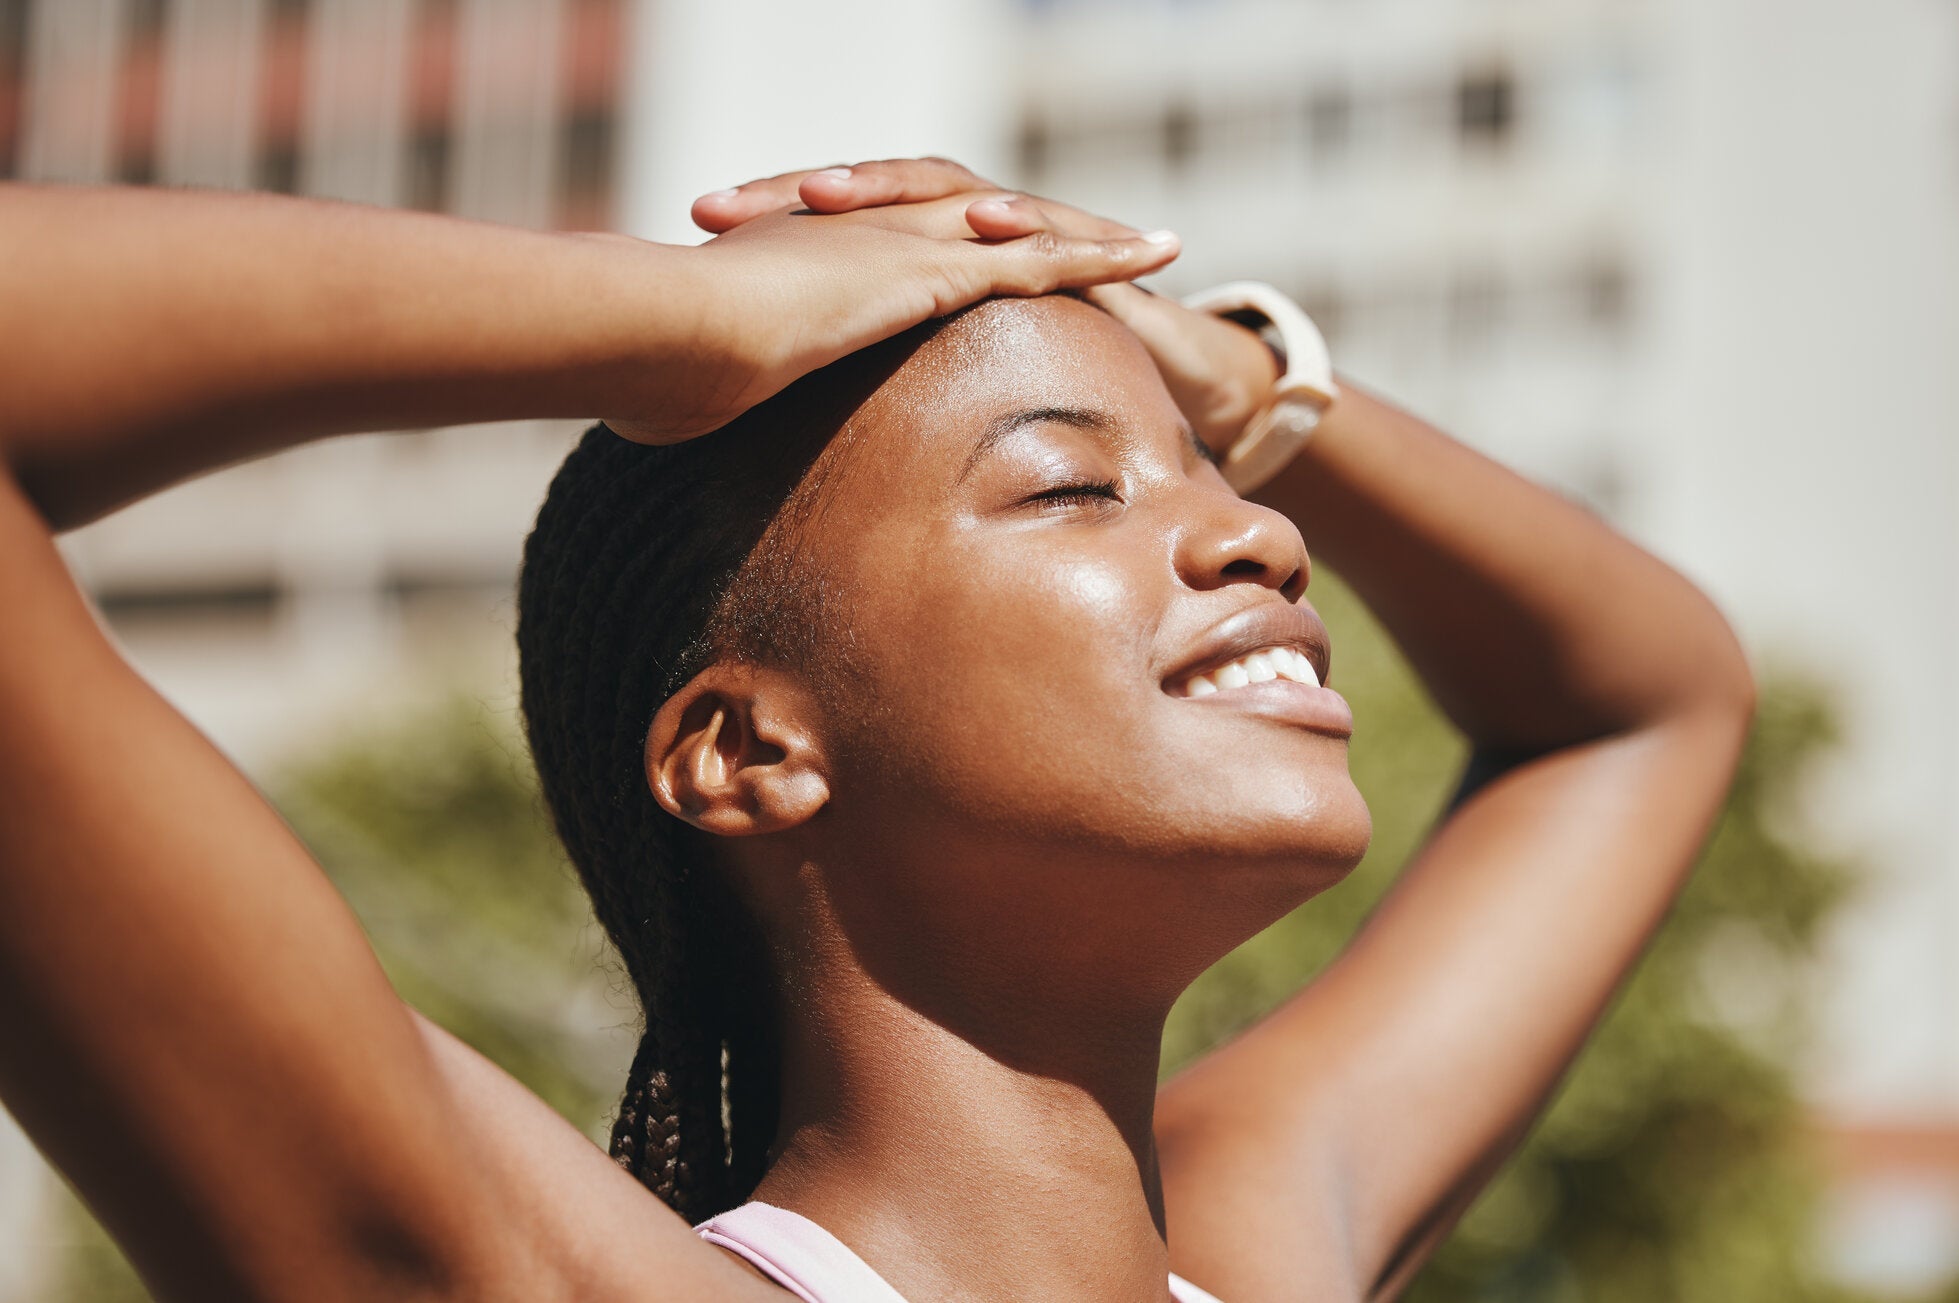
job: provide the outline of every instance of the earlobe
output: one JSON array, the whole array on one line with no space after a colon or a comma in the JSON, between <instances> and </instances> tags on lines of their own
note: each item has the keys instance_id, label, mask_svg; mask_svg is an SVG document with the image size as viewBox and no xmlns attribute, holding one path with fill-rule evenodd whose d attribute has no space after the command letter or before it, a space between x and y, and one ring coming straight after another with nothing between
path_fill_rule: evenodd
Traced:
<instances>
[{"instance_id":1,"label":"earlobe","mask_svg":"<svg viewBox=\"0 0 1959 1303\"><path fill-rule=\"evenodd\" d=\"M790 829L810 819L829 799L827 776L811 725L813 717L806 691L788 675L754 667L716 664L701 672L661 707L647 735L645 755L646 777L653 795L667 811L705 831L725 836L750 836Z\"/></svg>"}]
</instances>

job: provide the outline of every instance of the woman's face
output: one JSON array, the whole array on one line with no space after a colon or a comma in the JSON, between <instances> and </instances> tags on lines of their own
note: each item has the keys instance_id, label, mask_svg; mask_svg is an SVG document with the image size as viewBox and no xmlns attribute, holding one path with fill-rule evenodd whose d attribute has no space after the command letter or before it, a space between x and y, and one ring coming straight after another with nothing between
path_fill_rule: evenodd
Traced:
<instances>
[{"instance_id":1,"label":"woman's face","mask_svg":"<svg viewBox=\"0 0 1959 1303\"><path fill-rule=\"evenodd\" d=\"M969 850L989 875L1021 871L1034 881L1075 863L1249 870L1301 898L1337 879L1366 849L1370 819L1347 771L1348 709L1334 692L1299 682L1302 656L1325 676L1326 633L1304 597L1309 563L1297 530L1283 515L1239 499L1193 439L1139 340L1103 312L1071 297L993 301L960 317L911 357L854 417L825 500L805 536L835 602L830 639L841 671L823 695L832 826L880 862L955 868ZM1229 685L1249 654L1276 649L1278 679L1189 696L1194 674Z\"/></svg>"}]
</instances>

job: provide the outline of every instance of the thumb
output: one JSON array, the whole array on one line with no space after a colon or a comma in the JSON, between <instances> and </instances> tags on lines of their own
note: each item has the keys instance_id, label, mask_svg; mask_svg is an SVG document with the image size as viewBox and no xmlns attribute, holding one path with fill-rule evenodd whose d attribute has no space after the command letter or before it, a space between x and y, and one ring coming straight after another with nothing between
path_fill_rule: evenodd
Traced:
<instances>
[{"instance_id":1,"label":"thumb","mask_svg":"<svg viewBox=\"0 0 1959 1303\"><path fill-rule=\"evenodd\" d=\"M1198 316L1175 299L1151 293L1127 283L1097 285L1086 290L1084 295L1139 337L1172 387L1198 381L1211 369Z\"/></svg>"},{"instance_id":2,"label":"thumb","mask_svg":"<svg viewBox=\"0 0 1959 1303\"><path fill-rule=\"evenodd\" d=\"M1270 350L1256 334L1236 324L1186 307L1175 299L1150 294L1132 285L1101 285L1088 290L1085 295L1137 335L1149 353L1174 400L1206 443L1220 451L1228 447L1269 392L1277 370Z\"/></svg>"},{"instance_id":3,"label":"thumb","mask_svg":"<svg viewBox=\"0 0 1959 1303\"><path fill-rule=\"evenodd\" d=\"M1175 301L1130 283L1123 282L1091 286L1084 291L1084 297L1148 342L1167 339L1174 333L1174 312L1187 310Z\"/></svg>"}]
</instances>

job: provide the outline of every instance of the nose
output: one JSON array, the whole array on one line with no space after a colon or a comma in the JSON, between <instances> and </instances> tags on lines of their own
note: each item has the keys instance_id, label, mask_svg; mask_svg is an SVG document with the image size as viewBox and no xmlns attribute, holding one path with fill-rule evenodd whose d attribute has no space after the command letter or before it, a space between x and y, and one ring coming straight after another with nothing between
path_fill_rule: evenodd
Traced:
<instances>
[{"instance_id":1,"label":"nose","mask_svg":"<svg viewBox=\"0 0 1959 1303\"><path fill-rule=\"evenodd\" d=\"M1310 562L1303 540L1293 522L1283 514L1228 492L1194 492L1193 513L1177 545L1176 564L1181 581L1195 589L1208 590L1239 582L1254 582L1277 591L1289 601L1297 601L1305 593L1310 577Z\"/></svg>"}]
</instances>

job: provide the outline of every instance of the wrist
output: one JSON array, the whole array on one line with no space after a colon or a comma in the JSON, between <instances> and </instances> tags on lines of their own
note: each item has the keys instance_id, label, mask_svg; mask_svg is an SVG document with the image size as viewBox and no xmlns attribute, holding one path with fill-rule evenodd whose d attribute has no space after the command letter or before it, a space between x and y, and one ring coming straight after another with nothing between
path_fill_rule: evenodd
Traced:
<instances>
[{"instance_id":1,"label":"wrist","mask_svg":"<svg viewBox=\"0 0 1959 1303\"><path fill-rule=\"evenodd\" d=\"M1228 457L1232 446L1244 435L1247 426L1265 405L1285 369L1284 355L1262 334L1256 321L1240 320L1240 314L1219 314L1220 321L1234 327L1230 361L1219 369L1227 379L1213 390L1214 398L1198 432L1220 457Z\"/></svg>"},{"instance_id":2,"label":"wrist","mask_svg":"<svg viewBox=\"0 0 1959 1303\"><path fill-rule=\"evenodd\" d=\"M1245 324L1263 323L1258 335L1280 357L1279 374L1224 456L1222 467L1226 481L1242 493L1250 493L1280 471L1303 447L1338 394L1325 341L1316 325L1293 301L1266 284L1234 281L1186 298L1185 306Z\"/></svg>"},{"instance_id":3,"label":"wrist","mask_svg":"<svg viewBox=\"0 0 1959 1303\"><path fill-rule=\"evenodd\" d=\"M602 413L611 427L627 437L646 442L674 442L717 428L745 409L755 367L744 355L741 313L752 308L701 246L667 245L615 235L585 235L587 270L568 279L585 287L578 297L584 324L575 329L591 352L592 368L581 378L583 414Z\"/></svg>"}]
</instances>

